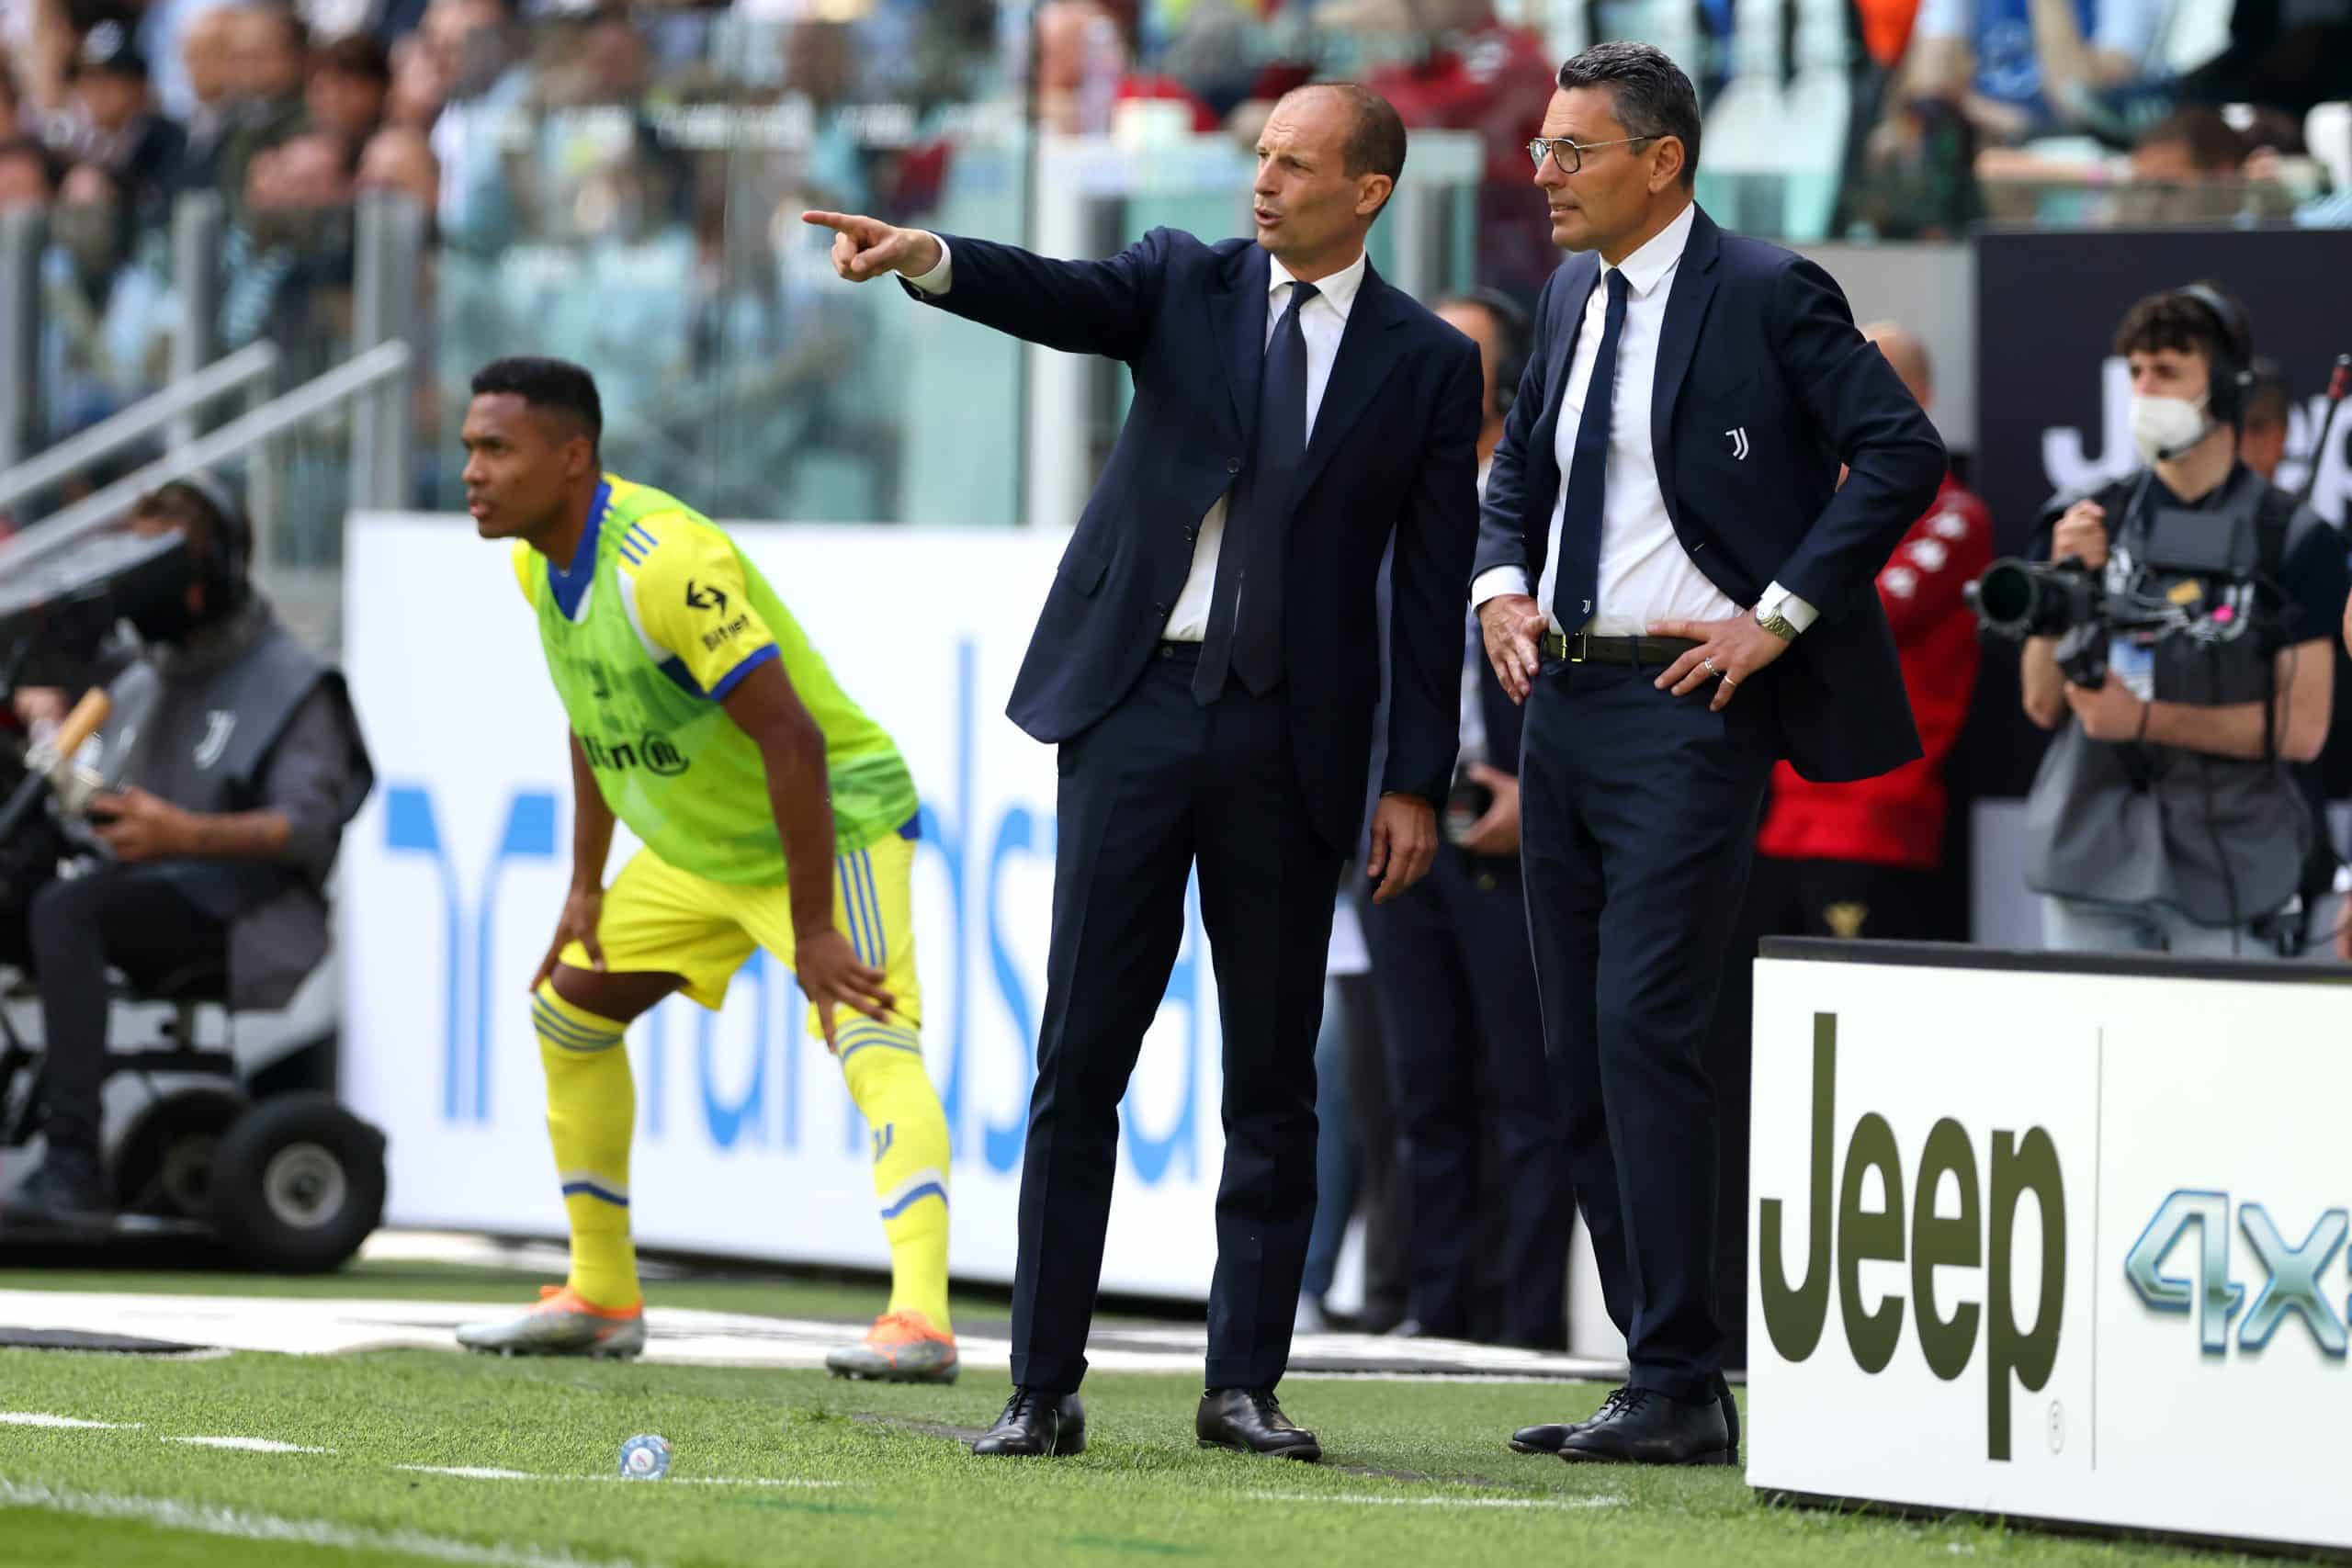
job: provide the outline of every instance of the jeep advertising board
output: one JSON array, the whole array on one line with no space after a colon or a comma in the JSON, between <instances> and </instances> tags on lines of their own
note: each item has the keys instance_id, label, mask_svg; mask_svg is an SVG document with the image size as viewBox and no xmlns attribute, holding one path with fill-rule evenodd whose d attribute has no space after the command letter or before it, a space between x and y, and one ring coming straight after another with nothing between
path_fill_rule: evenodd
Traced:
<instances>
[{"instance_id":1,"label":"jeep advertising board","mask_svg":"<svg viewBox=\"0 0 2352 1568\"><path fill-rule=\"evenodd\" d=\"M1749 1482L1763 1491L2277 1543L2352 1548L2352 1495L2337 1475L2352 1271L2346 1249L2352 1178L2341 1158L2343 1107L2352 1102L2351 976L2211 964L2196 973L2142 960L2062 961L1963 950L1865 950L1860 943L1771 943L1757 975L1751 1182Z\"/></svg>"}]
</instances>

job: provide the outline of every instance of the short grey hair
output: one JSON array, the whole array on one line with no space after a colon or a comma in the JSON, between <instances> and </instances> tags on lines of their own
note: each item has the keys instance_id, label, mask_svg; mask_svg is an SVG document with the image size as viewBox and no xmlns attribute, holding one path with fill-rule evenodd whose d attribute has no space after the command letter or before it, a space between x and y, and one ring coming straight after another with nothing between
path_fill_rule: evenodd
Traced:
<instances>
[{"instance_id":1,"label":"short grey hair","mask_svg":"<svg viewBox=\"0 0 2352 1568\"><path fill-rule=\"evenodd\" d=\"M1593 45L1562 64L1556 77L1561 90L1605 86L1611 90L1615 115L1629 137L1646 138L1671 136L1682 142L1684 159L1680 178L1686 190L1693 186L1700 155L1701 124L1696 91L1689 76L1662 51L1650 44L1627 40L1614 40Z\"/></svg>"}]
</instances>

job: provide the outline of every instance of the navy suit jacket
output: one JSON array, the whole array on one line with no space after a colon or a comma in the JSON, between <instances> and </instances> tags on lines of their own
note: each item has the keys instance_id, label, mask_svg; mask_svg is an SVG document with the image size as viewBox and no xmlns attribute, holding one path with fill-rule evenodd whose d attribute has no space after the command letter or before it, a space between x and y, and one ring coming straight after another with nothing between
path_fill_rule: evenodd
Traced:
<instances>
[{"instance_id":1,"label":"navy suit jacket","mask_svg":"<svg viewBox=\"0 0 2352 1568\"><path fill-rule=\"evenodd\" d=\"M1668 299L1656 367L1650 437L1668 513L1682 547L1701 571L1736 605L1752 606L1774 581L1817 608L1820 616L1735 703L1753 705L1777 750L1808 779L1838 782L1882 774L1921 755L1891 632L1875 589L1876 575L1939 490L1948 461L1934 427L1876 348L1859 334L1838 285L1816 265L1780 247L1724 232L1699 210ZM1600 263L1589 251L1568 258L1539 297L1531 357L1487 478L1476 570L1516 564L1538 584L1562 481L1555 446L1572 350Z\"/></svg>"},{"instance_id":2,"label":"navy suit jacket","mask_svg":"<svg viewBox=\"0 0 2352 1568\"><path fill-rule=\"evenodd\" d=\"M1443 802L1457 749L1461 619L1477 532L1475 456L1483 381L1476 345L1366 266L1320 403L1291 502L1283 613L1284 688L1299 782L1319 836L1344 856L1361 828L1381 671L1374 604L1374 576L1394 536L1396 610L1390 643L1393 688L1382 789ZM1270 272L1268 253L1248 239L1210 243L1162 227L1105 261L1061 262L981 240L951 235L951 288L926 303L1052 348L1110 356L1129 366L1136 389L1129 415L1061 560L1012 694L1008 715L1035 739L1054 744L1081 733L1107 714L1139 679L1192 569L1200 523L1253 452Z\"/></svg>"}]
</instances>

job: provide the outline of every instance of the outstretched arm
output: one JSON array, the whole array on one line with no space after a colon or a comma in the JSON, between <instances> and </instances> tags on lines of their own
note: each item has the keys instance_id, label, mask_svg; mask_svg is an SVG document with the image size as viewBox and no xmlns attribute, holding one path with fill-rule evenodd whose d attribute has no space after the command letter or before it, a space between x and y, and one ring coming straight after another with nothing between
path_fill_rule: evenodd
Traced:
<instances>
[{"instance_id":1,"label":"outstretched arm","mask_svg":"<svg viewBox=\"0 0 2352 1568\"><path fill-rule=\"evenodd\" d=\"M838 276L860 284L895 272L917 299L994 329L1058 350L1130 360L1140 351L1165 254L1167 231L1158 229L1107 260L1073 262L1042 257L1017 247L981 240L897 228L868 217L814 210L803 213L803 221L835 231L831 258Z\"/></svg>"}]
</instances>

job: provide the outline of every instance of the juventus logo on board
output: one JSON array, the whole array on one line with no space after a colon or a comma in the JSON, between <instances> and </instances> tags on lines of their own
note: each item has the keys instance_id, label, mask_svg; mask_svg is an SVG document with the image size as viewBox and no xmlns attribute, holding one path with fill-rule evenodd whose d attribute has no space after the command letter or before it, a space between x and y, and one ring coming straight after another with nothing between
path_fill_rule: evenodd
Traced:
<instances>
[{"instance_id":1,"label":"juventus logo on board","mask_svg":"<svg viewBox=\"0 0 2352 1568\"><path fill-rule=\"evenodd\" d=\"M1734 455L1736 460L1744 461L1750 450L1748 438L1743 426L1726 430L1724 434L1731 440Z\"/></svg>"}]
</instances>

